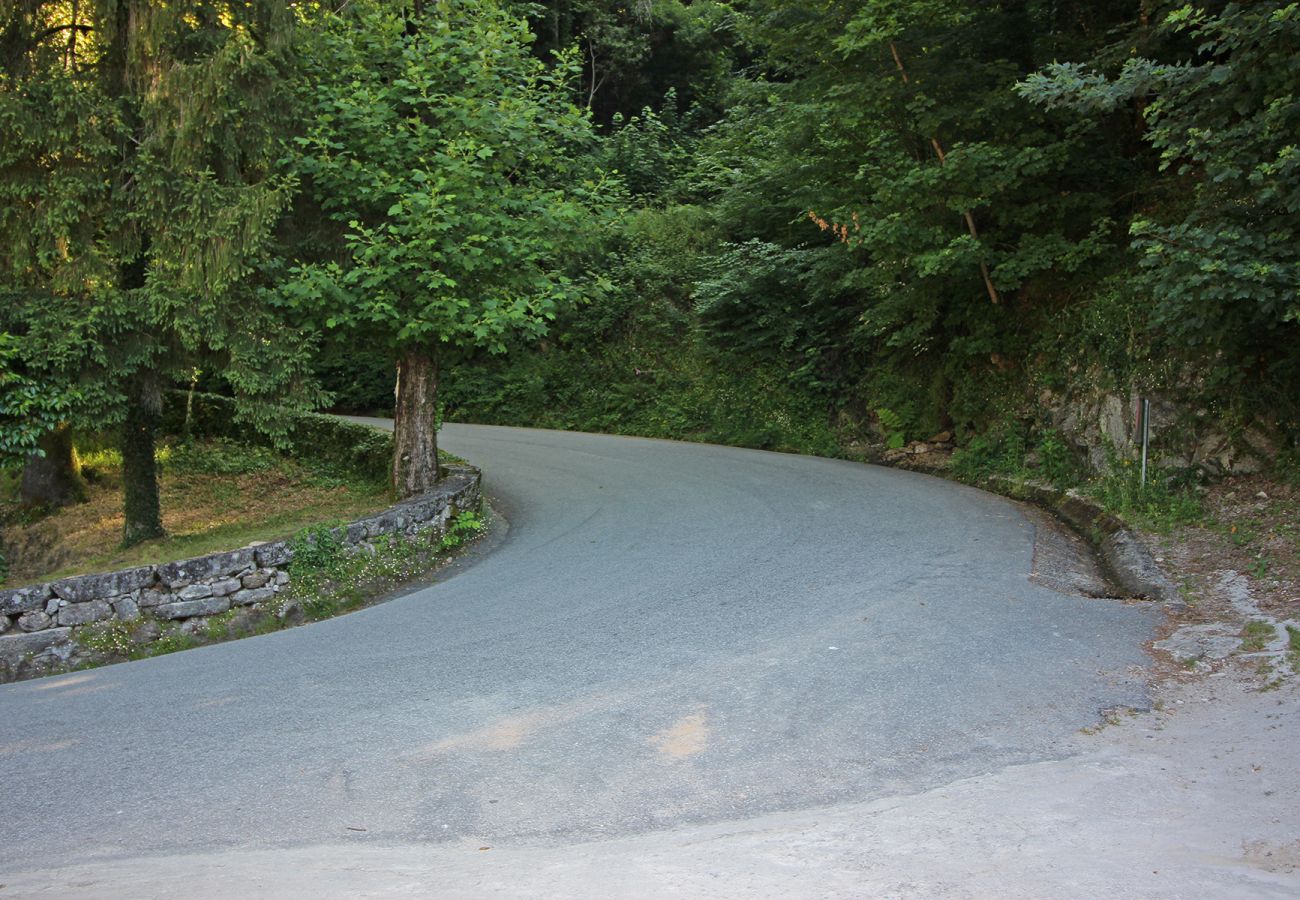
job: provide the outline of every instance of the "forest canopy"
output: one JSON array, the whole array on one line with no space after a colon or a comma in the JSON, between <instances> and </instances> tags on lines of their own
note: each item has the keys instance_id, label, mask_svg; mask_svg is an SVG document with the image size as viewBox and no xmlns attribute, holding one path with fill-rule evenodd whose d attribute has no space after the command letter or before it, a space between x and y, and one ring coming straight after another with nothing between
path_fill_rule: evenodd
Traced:
<instances>
[{"instance_id":1,"label":"forest canopy","mask_svg":"<svg viewBox=\"0 0 1300 900\"><path fill-rule=\"evenodd\" d=\"M398 413L393 485L401 495L423 491L438 476L436 426L442 418L693 438L833 455L878 439L895 444L942 434L965 448L1069 446L1081 465L1118 451L1078 424L1102 398L1157 397L1186 444L1213 430L1294 460L1300 380L1300 3L1025 0L631 0L352 0L346 3L257 0L9 0L0 22L0 464L47 468L46 500L54 500L69 430L116 430L126 467L127 543L160 533L153 446L164 393L194 384L235 397L244 423L275 437L282 407Z\"/></svg>"}]
</instances>

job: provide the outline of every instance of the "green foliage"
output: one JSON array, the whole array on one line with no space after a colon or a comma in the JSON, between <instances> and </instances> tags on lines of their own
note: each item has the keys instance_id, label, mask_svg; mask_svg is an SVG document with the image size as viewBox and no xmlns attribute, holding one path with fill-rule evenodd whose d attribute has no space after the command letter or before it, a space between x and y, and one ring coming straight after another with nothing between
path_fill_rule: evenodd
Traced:
<instances>
[{"instance_id":1,"label":"green foliage","mask_svg":"<svg viewBox=\"0 0 1300 900\"><path fill-rule=\"evenodd\" d=\"M386 481L392 449L392 435L374 428L321 414L299 412L289 407L277 410L281 421L277 438L241 425L241 405L234 399L206 393L189 394L179 391L167 394L162 423L164 430L172 434L187 434L192 438L209 438L218 441L217 456L208 458L206 452L196 455L195 465L220 465L221 441L232 435L241 435L240 441L230 443L226 450L234 456L230 465L253 465L271 457L263 448L269 447L291 456L323 478L335 477L376 482Z\"/></svg>"},{"instance_id":2,"label":"green foliage","mask_svg":"<svg viewBox=\"0 0 1300 900\"><path fill-rule=\"evenodd\" d=\"M1063 488L1075 482L1080 476L1077 464L1070 451L1057 432L1048 429L1041 434L1038 448L1039 464L1043 476L1056 487Z\"/></svg>"},{"instance_id":3,"label":"green foliage","mask_svg":"<svg viewBox=\"0 0 1300 900\"><path fill-rule=\"evenodd\" d=\"M1261 620L1252 620L1243 627L1241 650L1248 652L1256 652L1264 650L1267 646L1276 636L1276 626L1269 622Z\"/></svg>"},{"instance_id":4,"label":"green foliage","mask_svg":"<svg viewBox=\"0 0 1300 900\"><path fill-rule=\"evenodd\" d=\"M77 401L78 395L75 390L61 390L25 375L21 370L17 345L18 339L0 330L0 470L20 466L30 454L44 454L37 442L46 434L58 426Z\"/></svg>"},{"instance_id":5,"label":"green foliage","mask_svg":"<svg viewBox=\"0 0 1300 900\"><path fill-rule=\"evenodd\" d=\"M449 524L439 544L441 550L452 550L458 548L486 530L486 524L479 513L467 510L459 513Z\"/></svg>"},{"instance_id":6,"label":"green foliage","mask_svg":"<svg viewBox=\"0 0 1300 900\"><path fill-rule=\"evenodd\" d=\"M902 418L888 408L880 407L875 410L876 416L886 435L886 444L889 449L901 449L906 442L906 435Z\"/></svg>"},{"instance_id":7,"label":"green foliage","mask_svg":"<svg viewBox=\"0 0 1300 900\"><path fill-rule=\"evenodd\" d=\"M141 646L135 639L135 627L130 623L114 620L81 627L75 634L75 640L82 646L91 651L111 657L130 658L141 658L143 654Z\"/></svg>"},{"instance_id":8,"label":"green foliage","mask_svg":"<svg viewBox=\"0 0 1300 900\"><path fill-rule=\"evenodd\" d=\"M197 647L200 642L196 636L177 630L170 631L151 641L141 630L139 621L134 623L112 620L80 627L76 632L75 639L81 646L108 661L135 660L164 655Z\"/></svg>"},{"instance_id":9,"label":"green foliage","mask_svg":"<svg viewBox=\"0 0 1300 900\"><path fill-rule=\"evenodd\" d=\"M23 373L41 384L41 395L66 399L59 421L97 430L124 422L126 541L161 533L152 457L153 427L162 391L205 363L220 367L245 405L248 421L274 431L280 421L266 410L288 403L308 406L322 399L305 375L313 334L305 329L285 329L259 294L275 230L296 186L277 165L288 106L283 100L292 10L272 0L209 0L181 5L129 0L68 4L59 0L29 0L0 10L0 134L0 273L4 284L0 328L18 336Z\"/></svg>"},{"instance_id":10,"label":"green foliage","mask_svg":"<svg viewBox=\"0 0 1300 900\"><path fill-rule=\"evenodd\" d=\"M292 557L289 567L295 577L310 573L330 573L342 563L344 556L344 545L338 527L325 524L318 524L301 530L294 535L290 543Z\"/></svg>"},{"instance_id":11,"label":"green foliage","mask_svg":"<svg viewBox=\"0 0 1300 900\"><path fill-rule=\"evenodd\" d=\"M662 202L671 199L671 194L690 164L693 139L683 128L677 113L675 92L670 92L665 100L663 113L659 113L647 106L637 115L626 118L620 113L614 114L609 135L602 143L599 158L605 169L620 175L632 196L651 202Z\"/></svg>"},{"instance_id":12,"label":"green foliage","mask_svg":"<svg viewBox=\"0 0 1300 900\"><path fill-rule=\"evenodd\" d=\"M244 444L228 439L217 438L201 442L191 441L180 443L170 448L165 458L165 467L181 473L228 475L240 475L274 468L280 461L280 456L268 447Z\"/></svg>"},{"instance_id":13,"label":"green foliage","mask_svg":"<svg viewBox=\"0 0 1300 900\"><path fill-rule=\"evenodd\" d=\"M618 115L657 105L668 95L679 96L684 108L699 108L712 118L721 110L735 54L737 14L731 3L700 0L543 0L538 2L518 0L515 5L532 17L539 38L534 50L542 59L553 59L556 54L575 48L582 65L575 93L578 101L590 107L597 121L608 124Z\"/></svg>"},{"instance_id":14,"label":"green foliage","mask_svg":"<svg viewBox=\"0 0 1300 900\"><path fill-rule=\"evenodd\" d=\"M455 518L442 538L435 542L431 540L433 532L429 527L413 536L394 534L377 537L370 543L373 549L345 553L340 551L307 567L299 568L297 554L292 564L293 578L287 591L278 595L281 609L292 603L298 603L309 620L318 620L353 610L394 587L427 576L448 553L462 546L486 530L480 514L464 510ZM303 537L314 544L318 534Z\"/></svg>"},{"instance_id":15,"label":"green foliage","mask_svg":"<svg viewBox=\"0 0 1300 900\"><path fill-rule=\"evenodd\" d=\"M1200 523L1204 517L1204 507L1196 493L1187 483L1176 476L1157 471L1149 472L1146 484L1142 484L1140 468L1130 460L1117 460L1112 458L1105 473L1087 486L1087 490L1106 508L1122 517L1126 521L1164 534L1181 525Z\"/></svg>"},{"instance_id":16,"label":"green foliage","mask_svg":"<svg viewBox=\"0 0 1300 900\"><path fill-rule=\"evenodd\" d=\"M1132 217L1132 245L1140 256L1139 289L1150 298L1150 321L1184 356L1213 361L1206 369L1208 387L1263 394L1266 402L1293 404L1300 366L1300 157L1294 136L1300 127L1300 74L1293 59L1300 42L1300 5L1283 2L1233 3L1217 9L1190 3L1172 10L1161 22L1159 32L1176 48L1195 45L1196 54L1170 53L1169 62L1131 57L1111 77L1076 62L1050 66L1021 84L1018 91L1041 104L1095 117L1139 102L1147 127L1143 137L1158 154L1160 174L1179 199Z\"/></svg>"},{"instance_id":17,"label":"green foliage","mask_svg":"<svg viewBox=\"0 0 1300 900\"><path fill-rule=\"evenodd\" d=\"M532 358L527 366L517 363L499 369L482 366L459 368L447 376L446 395L451 418L489 423L584 430L710 442L775 450L835 455L839 447L825 405L789 389L782 371L773 367L735 372L692 341L663 343L630 339L608 345L599 356L581 350L548 352Z\"/></svg>"},{"instance_id":18,"label":"green foliage","mask_svg":"<svg viewBox=\"0 0 1300 900\"><path fill-rule=\"evenodd\" d=\"M971 482L977 482L990 475L1022 476L1026 471L1025 461L1028 449L1027 434L1023 428L1009 423L1001 423L993 428L972 438L967 445L954 452L951 471L958 477Z\"/></svg>"},{"instance_id":19,"label":"green foliage","mask_svg":"<svg viewBox=\"0 0 1300 900\"><path fill-rule=\"evenodd\" d=\"M580 171L573 152L594 140L586 115L564 98L568 62L549 72L527 53L528 27L494 3L445 0L428 4L423 18L409 20L399 7L359 2L322 17L298 84L311 123L294 163L329 219L342 229L341 253L296 267L296 278L282 285L281 303L327 328L386 350L407 347L502 351L513 333L541 335L558 307L582 296L581 284L565 273L571 259L591 233L610 187L599 174Z\"/></svg>"},{"instance_id":20,"label":"green foliage","mask_svg":"<svg viewBox=\"0 0 1300 900\"><path fill-rule=\"evenodd\" d=\"M1240 430L1265 409L1294 447L1300 412L1300 99L1300 6L1289 1L1212 3L775 0L578 0L308 4L210 0L188 5L27 0L0 15L0 465L20 461L43 432L64 422L101 428L153 408L167 386L192 380L239 399L231 409L200 402L194 433L229 437L252 428L331 473L368 471L383 436L283 412L325 400L314 380L326 380L340 409L388 411L394 357L412 351L441 364L450 415L484 421L582 428L835 453L841 433L860 434L875 410L891 443L950 430L963 446L956 463L965 476L1022 472L1063 484L1083 478L1064 436L1033 428L1042 400L1088 387L1172 396ZM1103 493L1164 523L1180 518L1181 491L1135 490L1116 474ZM75 15L91 30L61 29Z\"/></svg>"}]
</instances>

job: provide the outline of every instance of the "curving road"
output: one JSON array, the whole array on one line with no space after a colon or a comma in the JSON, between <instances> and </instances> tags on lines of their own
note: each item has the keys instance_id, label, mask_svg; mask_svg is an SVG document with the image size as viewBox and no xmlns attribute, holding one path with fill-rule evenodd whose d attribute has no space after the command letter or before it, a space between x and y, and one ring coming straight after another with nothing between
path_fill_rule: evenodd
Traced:
<instances>
[{"instance_id":1,"label":"curving road","mask_svg":"<svg viewBox=\"0 0 1300 900\"><path fill-rule=\"evenodd\" d=\"M1049 589L1030 579L1040 525L1007 500L937 479L846 462L691 444L534 430L448 425L444 445L484 467L486 490L511 525L496 547L434 586L329 622L161 658L0 687L0 875L91 861L257 848L338 845L548 846L907 793L1023 763L1064 756L1067 741L1109 706L1146 706L1143 642L1153 636L1156 610Z\"/></svg>"}]
</instances>

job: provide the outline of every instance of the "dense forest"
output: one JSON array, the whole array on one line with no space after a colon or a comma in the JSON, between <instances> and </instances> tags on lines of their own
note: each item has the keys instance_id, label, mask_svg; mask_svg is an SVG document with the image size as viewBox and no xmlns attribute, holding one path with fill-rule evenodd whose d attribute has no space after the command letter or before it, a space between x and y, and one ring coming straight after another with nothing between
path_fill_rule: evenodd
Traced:
<instances>
[{"instance_id":1,"label":"dense forest","mask_svg":"<svg viewBox=\"0 0 1300 900\"><path fill-rule=\"evenodd\" d=\"M127 543L160 533L153 447L165 394L193 385L235 397L245 424L275 438L282 408L396 412L395 488L406 496L437 478L436 422L449 420L607 431L871 458L919 441L955 446L959 471L1036 468L1053 480L1082 480L1134 453L1135 401L1151 399L1157 462L1173 477L1295 466L1300 386L1300 3L1133 0L548 0L323 0L3 0L0 32L0 456L44 503L76 493L69 433L118 429L126 473Z\"/></svg>"}]
</instances>

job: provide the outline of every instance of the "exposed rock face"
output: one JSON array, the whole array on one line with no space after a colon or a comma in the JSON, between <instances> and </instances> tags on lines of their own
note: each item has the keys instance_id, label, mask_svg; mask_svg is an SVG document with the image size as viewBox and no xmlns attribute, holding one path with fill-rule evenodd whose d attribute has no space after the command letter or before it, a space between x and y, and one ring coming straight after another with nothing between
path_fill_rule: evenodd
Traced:
<instances>
[{"instance_id":1,"label":"exposed rock face","mask_svg":"<svg viewBox=\"0 0 1300 900\"><path fill-rule=\"evenodd\" d=\"M1262 469L1277 456L1278 448L1263 420L1230 434L1206 412L1166 394L1155 393L1145 398L1136 391L1125 394L1099 388L1065 397L1045 390L1038 399L1048 422L1093 472L1105 470L1111 458L1135 460L1140 457L1142 437L1140 404L1144 398L1150 401L1149 434L1149 461L1154 468L1196 469L1210 476L1254 474Z\"/></svg>"}]
</instances>

